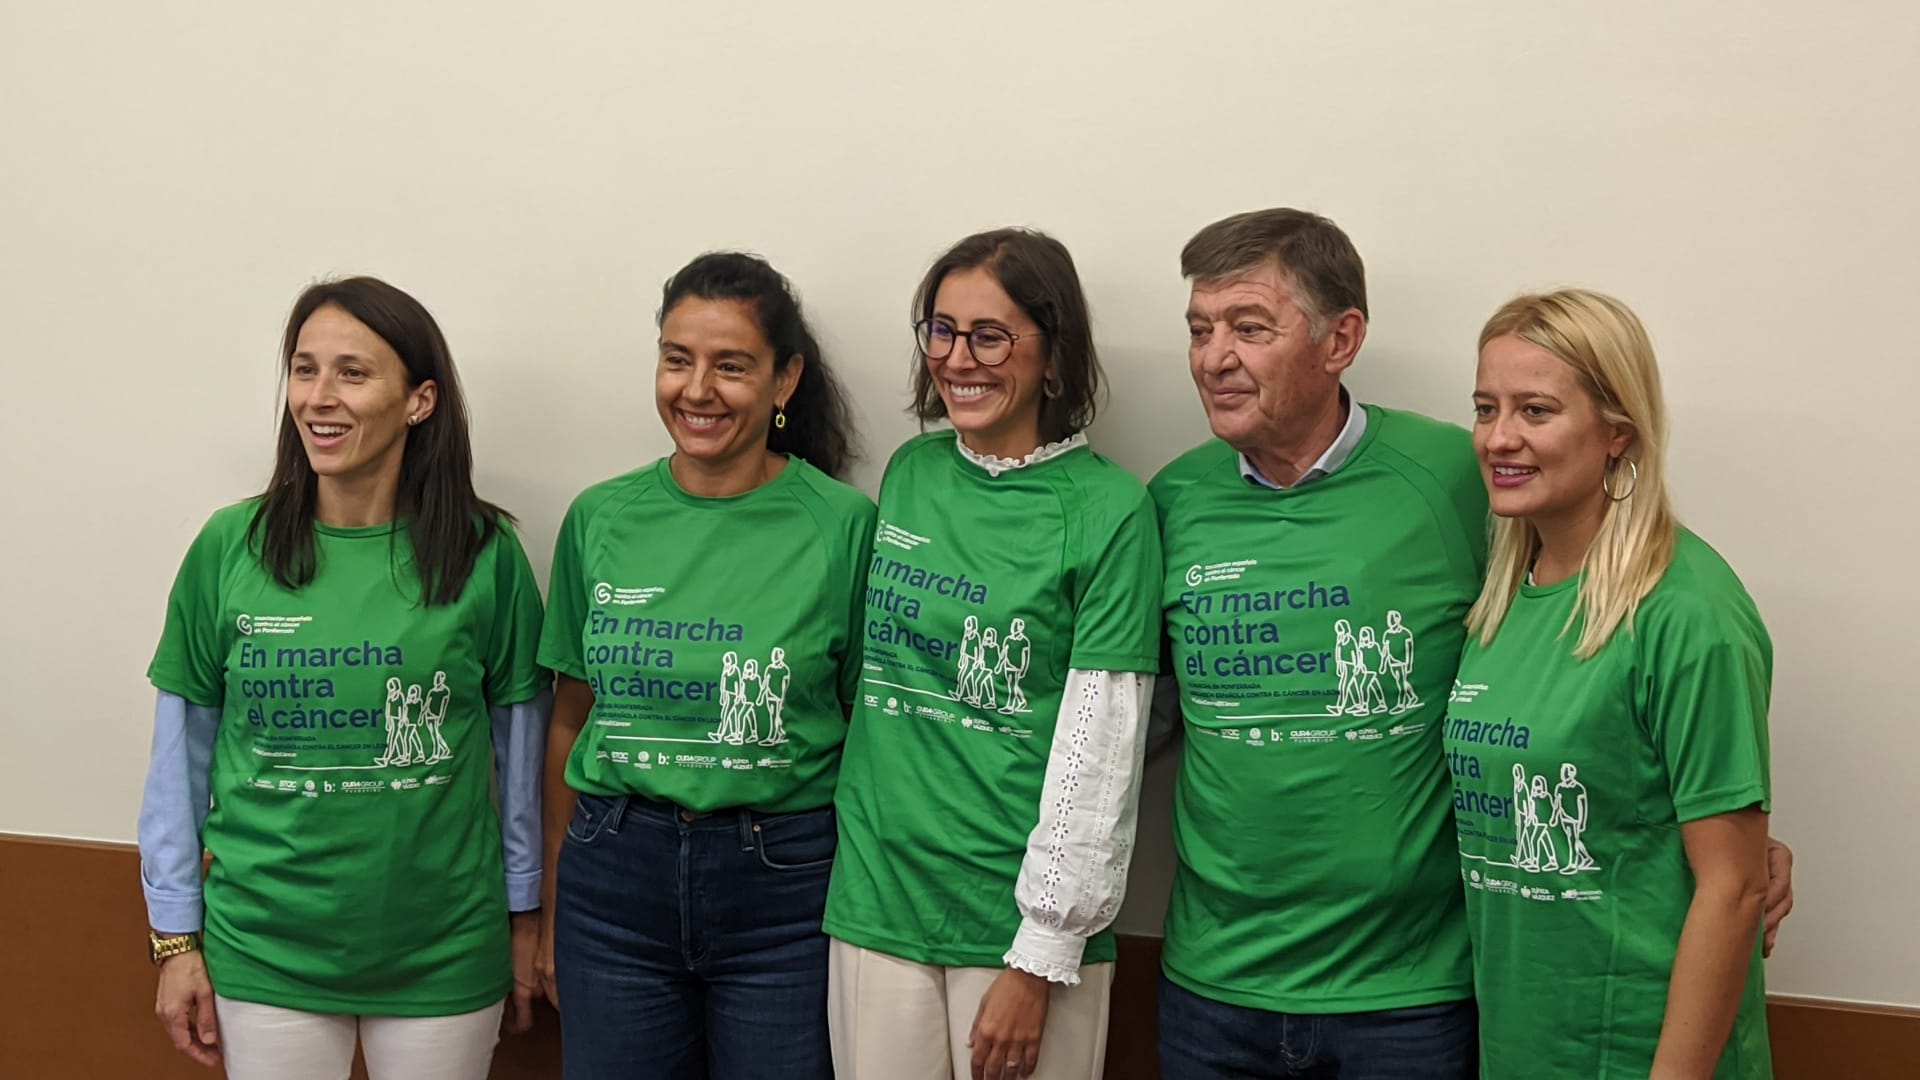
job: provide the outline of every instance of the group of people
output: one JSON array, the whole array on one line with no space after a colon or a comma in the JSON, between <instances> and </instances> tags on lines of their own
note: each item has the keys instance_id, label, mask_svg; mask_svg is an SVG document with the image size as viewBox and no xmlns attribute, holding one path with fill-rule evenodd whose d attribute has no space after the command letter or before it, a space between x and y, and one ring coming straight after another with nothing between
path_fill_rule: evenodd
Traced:
<instances>
[{"instance_id":1,"label":"group of people","mask_svg":"<svg viewBox=\"0 0 1920 1080\"><path fill-rule=\"evenodd\" d=\"M746 253L702 254L664 285L654 401L674 452L578 495L559 529L544 608L509 516L474 493L465 406L445 339L417 300L370 277L314 285L295 304L282 345L286 407L267 493L214 514L183 561L150 674L159 698L139 835L161 1017L178 1049L235 1077L342 1078L358 1044L374 1077L484 1077L500 1030L526 1027L536 994L559 1008L567 1077L1099 1078L1144 760L1184 734L1172 820L1179 862L1166 926L1157 1033L1165 1077L1769 1077L1760 959L1791 902L1786 853L1767 839L1770 640L1728 564L1673 517L1665 489L1666 418L1653 351L1639 320L1616 299L1580 288L1521 296L1496 311L1481 333L1471 429L1355 400L1341 384L1369 329L1363 263L1345 233L1323 216L1275 208L1210 223L1184 247L1190 371L1214 436L1143 484L1087 443L1104 378L1076 265L1055 238L1011 227L965 237L933 262L913 295L909 408L927 430L891 455L875 502L844 481L859 444L844 392L783 275ZM440 697L431 754L396 753L381 729L383 687L430 677Z\"/></svg>"}]
</instances>

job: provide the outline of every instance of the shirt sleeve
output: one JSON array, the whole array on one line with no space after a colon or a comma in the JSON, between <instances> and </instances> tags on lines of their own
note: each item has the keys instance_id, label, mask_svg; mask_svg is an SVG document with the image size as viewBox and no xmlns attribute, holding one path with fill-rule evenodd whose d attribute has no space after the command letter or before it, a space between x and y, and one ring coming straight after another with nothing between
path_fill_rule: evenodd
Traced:
<instances>
[{"instance_id":1,"label":"shirt sleeve","mask_svg":"<svg viewBox=\"0 0 1920 1080\"><path fill-rule=\"evenodd\" d=\"M515 912L537 910L541 905L542 865L541 800L545 744L552 703L551 691L542 691L531 701L489 708L501 821L506 890L509 910Z\"/></svg>"},{"instance_id":2,"label":"shirt sleeve","mask_svg":"<svg viewBox=\"0 0 1920 1080\"><path fill-rule=\"evenodd\" d=\"M543 613L537 583L518 537L504 521L495 540L495 601L487 648L485 693L488 706L513 705L532 701L551 686L551 678L539 661Z\"/></svg>"},{"instance_id":3,"label":"shirt sleeve","mask_svg":"<svg viewBox=\"0 0 1920 1080\"><path fill-rule=\"evenodd\" d=\"M584 495L570 507L558 533L551 569L544 621L539 639L538 659L541 664L558 673L583 681L588 679L582 644L586 617L586 586L583 580L583 548L589 511Z\"/></svg>"},{"instance_id":4,"label":"shirt sleeve","mask_svg":"<svg viewBox=\"0 0 1920 1080\"><path fill-rule=\"evenodd\" d=\"M1073 640L1069 668L1088 671L1157 673L1161 662L1162 616L1160 595L1162 584L1162 552L1157 517L1152 500L1144 488L1136 488L1137 496L1113 525L1084 539L1089 546L1079 561L1074 586Z\"/></svg>"},{"instance_id":5,"label":"shirt sleeve","mask_svg":"<svg viewBox=\"0 0 1920 1080\"><path fill-rule=\"evenodd\" d=\"M840 701L844 716L850 717L858 698L865 627L867 573L871 559L877 512L871 503L866 503L863 513L856 515L851 525L850 555L854 560L851 567L849 598L850 611L845 650L840 660L839 681Z\"/></svg>"},{"instance_id":6,"label":"shirt sleeve","mask_svg":"<svg viewBox=\"0 0 1920 1080\"><path fill-rule=\"evenodd\" d=\"M1666 767L1677 820L1684 823L1757 805L1764 811L1770 810L1769 741L1767 726L1771 676L1767 651L1755 637L1726 626L1698 625L1669 635L1657 656L1650 703L1650 728Z\"/></svg>"},{"instance_id":7,"label":"shirt sleeve","mask_svg":"<svg viewBox=\"0 0 1920 1080\"><path fill-rule=\"evenodd\" d=\"M223 704L225 684L225 622L220 613L220 583L227 536L226 522L239 511L230 509L217 516L197 535L182 562L169 595L162 635L148 670L149 681L158 689L197 705L218 707Z\"/></svg>"},{"instance_id":8,"label":"shirt sleeve","mask_svg":"<svg viewBox=\"0 0 1920 1080\"><path fill-rule=\"evenodd\" d=\"M1156 677L1150 674L1072 669L1069 673L1045 773L1039 819L1030 836L1014 890L1022 920L1004 962L1010 967L1068 985L1077 985L1086 939L1111 925L1121 906L1135 840L1146 731L1145 720Z\"/></svg>"},{"instance_id":9,"label":"shirt sleeve","mask_svg":"<svg viewBox=\"0 0 1920 1080\"><path fill-rule=\"evenodd\" d=\"M142 881L150 927L164 933L179 934L199 931L203 926L202 832L210 807L210 770L221 710L190 703L179 695L161 690L157 695L150 760L137 827Z\"/></svg>"}]
</instances>

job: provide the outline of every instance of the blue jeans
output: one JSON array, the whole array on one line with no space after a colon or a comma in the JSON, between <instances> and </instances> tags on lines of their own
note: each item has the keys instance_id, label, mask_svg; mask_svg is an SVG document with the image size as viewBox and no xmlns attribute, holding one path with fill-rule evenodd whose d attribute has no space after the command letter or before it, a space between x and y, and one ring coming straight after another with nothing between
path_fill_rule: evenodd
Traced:
<instances>
[{"instance_id":1,"label":"blue jeans","mask_svg":"<svg viewBox=\"0 0 1920 1080\"><path fill-rule=\"evenodd\" d=\"M821 927L837 830L832 808L776 815L734 809L692 818L672 805L632 796L615 798L581 795L559 858L555 923L555 964L561 1008L564 1076L572 1080L604 1080L627 1077L667 1080L823 1080L832 1076L826 1009L828 940Z\"/></svg>"},{"instance_id":2,"label":"blue jeans","mask_svg":"<svg viewBox=\"0 0 1920 1080\"><path fill-rule=\"evenodd\" d=\"M1308 1015L1273 1012L1213 1001L1175 984L1163 975L1160 982L1158 1035L1163 1080L1255 1080L1472 1080L1477 1074L1477 1009L1472 999L1423 1006L1358 1013Z\"/></svg>"}]
</instances>

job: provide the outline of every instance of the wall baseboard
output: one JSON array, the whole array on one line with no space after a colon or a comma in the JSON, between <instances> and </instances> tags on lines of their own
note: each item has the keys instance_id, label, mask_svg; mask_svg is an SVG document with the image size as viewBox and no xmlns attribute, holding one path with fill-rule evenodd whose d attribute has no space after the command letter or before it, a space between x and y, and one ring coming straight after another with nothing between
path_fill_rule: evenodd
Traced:
<instances>
[{"instance_id":1,"label":"wall baseboard","mask_svg":"<svg viewBox=\"0 0 1920 1080\"><path fill-rule=\"evenodd\" d=\"M145 958L145 919L139 884L138 854L132 845L0 834L0 925L12 928L6 979L0 979L0 1023L9 1037L0 1040L0 1074L50 1080L140 1077L155 1080L203 1080L211 1074L174 1052L152 1015L154 975ZM1769 999L1769 1020L1777 1080L1912 1080L1920 1074L1920 1008L1883 1007L1777 995ZM1119 947L1106 1070L1108 1080L1156 1080L1155 1003L1161 941L1154 937L1122 936ZM559 1075L559 1018L543 1004L533 1033L502 1040L491 1075L496 1080L531 1080Z\"/></svg>"}]
</instances>

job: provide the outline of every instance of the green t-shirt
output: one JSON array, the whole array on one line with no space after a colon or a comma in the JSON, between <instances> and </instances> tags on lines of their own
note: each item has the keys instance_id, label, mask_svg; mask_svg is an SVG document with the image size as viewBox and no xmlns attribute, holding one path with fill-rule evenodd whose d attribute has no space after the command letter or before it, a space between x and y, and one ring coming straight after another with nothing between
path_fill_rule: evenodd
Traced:
<instances>
[{"instance_id":1,"label":"green t-shirt","mask_svg":"<svg viewBox=\"0 0 1920 1080\"><path fill-rule=\"evenodd\" d=\"M214 989L231 998L314 1012L412 1016L453 1015L501 1000L512 986L500 824L493 802L489 706L525 703L549 686L534 657L541 616L539 593L518 538L505 525L487 542L459 599L451 605L425 606L404 527L314 528L318 570L309 585L291 592L274 581L245 535L258 503L249 501L216 512L193 542L176 579L149 678L158 689L222 712L210 775L213 806L202 837L213 858L205 889L205 955Z\"/></svg>"},{"instance_id":2,"label":"green t-shirt","mask_svg":"<svg viewBox=\"0 0 1920 1080\"><path fill-rule=\"evenodd\" d=\"M1752 601L1731 569L1707 544L1682 529L1672 565L1639 608L1631 633L1624 626L1595 657L1582 662L1571 654L1579 626L1561 633L1578 593L1578 577L1544 587L1523 586L1491 646L1467 645L1446 726L1481 1023L1483 1077L1646 1077L1660 1035L1672 967L1693 887L1679 825L1769 802L1767 717L1772 665L1770 640ZM1724 1080L1771 1077L1758 926L1753 958L1734 1031L1714 1075Z\"/></svg>"},{"instance_id":3,"label":"green t-shirt","mask_svg":"<svg viewBox=\"0 0 1920 1080\"><path fill-rule=\"evenodd\" d=\"M939 430L911 440L893 456L882 483L878 531L866 579L863 682L836 799L840 837L824 926L829 934L851 943L925 964L998 967L1020 924L1014 888L1038 810L1068 669L1149 672L1157 668L1159 549L1151 503L1140 480L1085 447L993 476L960 455L953 433ZM1114 959L1111 933L1091 938L1083 957L1088 964Z\"/></svg>"},{"instance_id":4,"label":"green t-shirt","mask_svg":"<svg viewBox=\"0 0 1920 1080\"><path fill-rule=\"evenodd\" d=\"M740 806L776 813L819 808L831 802L858 669L859 586L875 511L866 495L794 457L771 482L738 496L706 499L684 491L664 458L631 473L594 485L576 498L558 533L540 662L591 686L596 702L565 766L567 785L578 791L608 796L639 794L701 812Z\"/></svg>"},{"instance_id":5,"label":"green t-shirt","mask_svg":"<svg viewBox=\"0 0 1920 1080\"><path fill-rule=\"evenodd\" d=\"M1175 789L1174 832L1178 862L1162 960L1168 978L1199 995L1244 1007L1308 1014L1380 1010L1464 999L1472 994L1467 939L1451 841L1450 793L1439 729L1463 637L1463 618L1478 592L1484 568L1486 498L1466 431L1418 416L1369 406L1365 434L1346 463L1330 476L1282 491L1249 484L1226 443L1209 442L1173 462L1152 482L1166 553L1164 612L1187 738Z\"/></svg>"}]
</instances>

